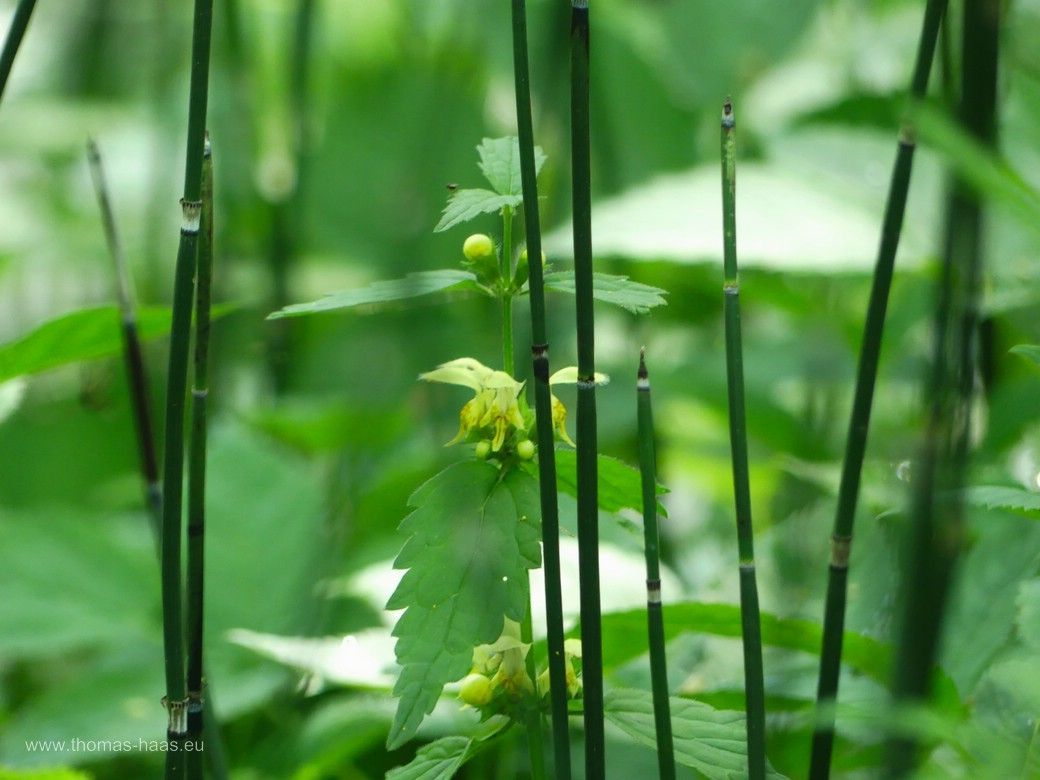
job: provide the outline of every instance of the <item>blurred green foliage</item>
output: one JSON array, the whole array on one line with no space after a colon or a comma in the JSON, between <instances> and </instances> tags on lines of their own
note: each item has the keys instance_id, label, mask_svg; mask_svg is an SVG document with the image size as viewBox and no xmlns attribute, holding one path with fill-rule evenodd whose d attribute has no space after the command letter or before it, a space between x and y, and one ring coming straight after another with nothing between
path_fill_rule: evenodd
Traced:
<instances>
[{"instance_id":1,"label":"blurred green foliage","mask_svg":"<svg viewBox=\"0 0 1040 780\"><path fill-rule=\"evenodd\" d=\"M293 43L301 4L287 0L217 0L211 126L217 175L217 290L235 309L214 325L207 611L211 686L236 778L374 778L411 759L420 744L384 752L394 706L384 682L393 655L367 660L368 680L330 675L352 638L387 633L391 566L409 493L448 459L442 447L457 427L455 396L414 382L417 374L464 353L491 363L499 351L494 305L480 298L266 322L272 310L341 290L461 263L462 230L433 233L451 184L479 181L473 151L480 139L515 133L507 3L484 0L319 0L303 61ZM592 19L594 232L599 268L668 290L668 305L640 318L604 305L599 313L598 362L615 380L598 394L605 453L632 463L635 453L634 356L644 343L652 360L665 506L666 601L704 621L702 604L736 602L721 320L717 121L722 97L733 95L740 121L740 210L748 413L763 606L780 625L812 625L821 615L830 522L871 265L921 2L601 0ZM1040 2L1016 0L1008 16L1002 75L1001 158L983 156L942 123L942 79L926 118L889 317L852 566L848 628L866 643L890 639L905 501L920 429L920 394L946 171L956 165L989 199L986 312L970 550L963 561L940 662L959 702L930 743L929 776L1040 777L1039 588L1040 373L1010 348L1040 343L1037 232L1040 177ZM142 777L157 773L158 754L27 750L27 739L154 739L162 733L158 576L144 512L122 365L96 348L92 358L0 385L0 766L0 778ZM187 88L190 3L95 1L39 4L0 110L0 341L11 346L44 323L114 301L114 284L82 150L87 133L97 138L108 166L116 210L143 306L168 305L176 241ZM568 12L566 3L529 0L536 138L548 156L541 181L549 261L568 266ZM770 647L766 659L771 765L793 778L805 775L816 664L812 641ZM671 625L674 694L726 709L742 709L738 640L696 627ZM839 710L836 770L854 777L878 763L882 732L853 710ZM523 744L509 738L462 770L472 778L525 776ZM653 754L619 729L608 744L612 776L654 771ZM641 599L642 580L605 582L619 649L637 633L623 618ZM573 363L573 311L569 296L553 296L549 314L554 363ZM473 728L475 718L446 697L418 733L424 741ZM880 681L849 666L842 702L869 708L886 700ZM640 560L639 537L603 512L603 542L620 560ZM647 660L635 652L610 675L618 686L648 688ZM147 347L155 410L160 408L165 346ZM291 656L265 651L273 637L330 641ZM562 500L563 526L573 525L573 502ZM518 343L527 339L526 310L520 307Z\"/></svg>"}]
</instances>

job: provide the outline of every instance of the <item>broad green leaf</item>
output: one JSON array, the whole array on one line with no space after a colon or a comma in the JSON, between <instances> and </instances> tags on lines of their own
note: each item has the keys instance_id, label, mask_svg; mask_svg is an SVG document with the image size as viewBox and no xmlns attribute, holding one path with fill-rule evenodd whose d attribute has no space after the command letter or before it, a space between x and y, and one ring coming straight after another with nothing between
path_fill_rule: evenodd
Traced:
<instances>
[{"instance_id":1,"label":"broad green leaf","mask_svg":"<svg viewBox=\"0 0 1040 780\"><path fill-rule=\"evenodd\" d=\"M401 279L376 281L364 287L333 293L315 301L291 305L268 315L267 319L276 319L314 314L369 305L381 304L420 297L439 292L478 289L474 275L467 271L455 269L442 269L431 271L413 273Z\"/></svg>"},{"instance_id":2,"label":"broad green leaf","mask_svg":"<svg viewBox=\"0 0 1040 780\"><path fill-rule=\"evenodd\" d=\"M740 608L735 605L692 602L664 606L665 636L670 640L684 633L693 632L735 638L742 636ZM629 661L646 653L646 610L637 609L630 611L604 614L602 621L604 637L603 662L605 669L614 669ZM778 617L768 613L761 613L762 641L767 646L819 654L822 640L822 627L818 623L806 620ZM892 647L862 634L847 631L844 635L842 660L849 667L882 684L889 682ZM956 688L944 671L936 669L935 694L946 706L955 706L960 702Z\"/></svg>"},{"instance_id":3,"label":"broad green leaf","mask_svg":"<svg viewBox=\"0 0 1040 780\"><path fill-rule=\"evenodd\" d=\"M1017 600L1018 612L1016 623L1019 636L1024 643L1035 650L1040 651L1040 579L1035 578L1020 583Z\"/></svg>"},{"instance_id":4,"label":"broad green leaf","mask_svg":"<svg viewBox=\"0 0 1040 780\"><path fill-rule=\"evenodd\" d=\"M966 495L968 502L974 505L994 509L1001 509L1022 512L1029 514L1040 512L1040 493L1026 490L1020 487L1006 486L975 486L966 489Z\"/></svg>"},{"instance_id":5,"label":"broad green leaf","mask_svg":"<svg viewBox=\"0 0 1040 780\"><path fill-rule=\"evenodd\" d=\"M390 770L386 775L386 780L450 780L464 764L486 746L487 742L502 731L509 723L508 719L499 716L483 724L478 733L470 737L452 736L441 738L425 746L418 751L414 759L406 765Z\"/></svg>"},{"instance_id":6,"label":"broad green leaf","mask_svg":"<svg viewBox=\"0 0 1040 780\"><path fill-rule=\"evenodd\" d=\"M606 455L599 455L597 459L598 469L598 486L597 495L599 507L602 511L617 513L624 509L630 509L642 512L642 492L640 472L622 461ZM560 491L572 496L577 496L577 455L575 450L559 448L556 452L557 476L557 484ZM669 491L663 485L657 485L657 494L664 494ZM668 516L665 508L659 502L657 511L663 516Z\"/></svg>"},{"instance_id":7,"label":"broad green leaf","mask_svg":"<svg viewBox=\"0 0 1040 780\"><path fill-rule=\"evenodd\" d=\"M450 196L441 218L435 227L433 232L440 232L445 231L457 225L471 220L484 213L497 213L507 206L514 207L519 206L522 202L522 195L502 195L486 189L459 189Z\"/></svg>"},{"instance_id":8,"label":"broad green leaf","mask_svg":"<svg viewBox=\"0 0 1040 780\"><path fill-rule=\"evenodd\" d=\"M394 563L396 568L408 569L386 606L388 610L405 609L395 627L397 661L403 667L393 692L401 700L386 744L392 750L410 739L427 713L431 712L445 684L462 678L471 667L473 647L497 640L503 629L504 617L520 621L527 608L527 571L540 565L538 518L531 510L537 503L537 485L528 473L514 469L505 474L493 465L479 461L463 461L445 469L420 487L408 501L414 511L399 526L409 537Z\"/></svg>"},{"instance_id":9,"label":"broad green leaf","mask_svg":"<svg viewBox=\"0 0 1040 780\"><path fill-rule=\"evenodd\" d=\"M669 697L675 757L678 763L695 769L711 780L730 780L746 776L747 764L745 715L739 712L716 710L704 703L676 697ZM650 693L636 690L617 689L607 692L604 698L605 718L637 742L651 749L657 748L653 700ZM771 777L783 777L770 768L767 774Z\"/></svg>"},{"instance_id":10,"label":"broad green leaf","mask_svg":"<svg viewBox=\"0 0 1040 780\"><path fill-rule=\"evenodd\" d=\"M1030 360L1034 363L1040 365L1040 346L1036 345L1021 344L1013 347L1009 350L1012 353L1020 355Z\"/></svg>"},{"instance_id":11,"label":"broad green leaf","mask_svg":"<svg viewBox=\"0 0 1040 780\"><path fill-rule=\"evenodd\" d=\"M120 313L116 306L104 306L78 310L58 317L39 326L21 338L0 346L0 383L19 376L35 374L65 365L119 354L122 349L122 333ZM138 310L138 332L141 339L151 339L167 334L170 327L170 309L163 307L145 307Z\"/></svg>"},{"instance_id":12,"label":"broad green leaf","mask_svg":"<svg viewBox=\"0 0 1040 780\"><path fill-rule=\"evenodd\" d=\"M652 308L667 304L663 296L667 294L665 290L629 280L627 277L600 273L593 273L593 297L597 300L619 306L635 314L645 314ZM545 284L548 289L575 295L575 285L573 272L565 272L551 272L545 275Z\"/></svg>"},{"instance_id":13,"label":"broad green leaf","mask_svg":"<svg viewBox=\"0 0 1040 780\"><path fill-rule=\"evenodd\" d=\"M477 148L480 159L479 167L494 190L501 195L522 196L519 144L518 138L513 136L493 139L485 137ZM546 158L541 148L536 146L534 150L536 174L539 172Z\"/></svg>"}]
</instances>

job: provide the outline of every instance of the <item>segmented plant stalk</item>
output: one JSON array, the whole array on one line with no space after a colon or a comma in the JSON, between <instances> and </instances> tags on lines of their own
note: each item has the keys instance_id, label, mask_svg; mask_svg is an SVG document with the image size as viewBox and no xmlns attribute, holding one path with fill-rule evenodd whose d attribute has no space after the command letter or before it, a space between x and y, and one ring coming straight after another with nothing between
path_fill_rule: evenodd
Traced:
<instances>
[{"instance_id":1,"label":"segmented plant stalk","mask_svg":"<svg viewBox=\"0 0 1040 780\"><path fill-rule=\"evenodd\" d=\"M207 105L212 17L212 0L195 0L184 191L181 203L183 217L176 265L166 401L163 497L162 589L166 686L165 704L169 712L168 739L182 743L187 733L187 706L184 658L184 629L182 609L182 500L184 453L184 422L188 359L194 291L193 279L197 260L201 212L202 168ZM170 750L167 754L167 777L183 775L180 750Z\"/></svg>"},{"instance_id":2,"label":"segmented plant stalk","mask_svg":"<svg viewBox=\"0 0 1040 780\"><path fill-rule=\"evenodd\" d=\"M499 261L499 271L502 288L501 303L503 355L503 370L510 375L515 375L513 327L512 254L513 249L512 240L512 232L514 212L512 208L507 206L502 210L503 226L503 239Z\"/></svg>"},{"instance_id":3,"label":"segmented plant stalk","mask_svg":"<svg viewBox=\"0 0 1040 780\"><path fill-rule=\"evenodd\" d=\"M601 615L598 534L597 434L595 384L594 314L592 288L592 274L589 103L589 0L572 0L571 45L571 105L573 220L577 322L578 379L577 388L577 500L584 715L586 779L603 780L605 773ZM529 253L530 266L541 261Z\"/></svg>"},{"instance_id":4,"label":"segmented plant stalk","mask_svg":"<svg viewBox=\"0 0 1040 780\"><path fill-rule=\"evenodd\" d=\"M3 49L0 53L0 100L2 100L13 63L19 49L37 0L20 0L15 12L12 22L5 39Z\"/></svg>"},{"instance_id":5,"label":"segmented plant stalk","mask_svg":"<svg viewBox=\"0 0 1040 780\"><path fill-rule=\"evenodd\" d=\"M656 463L650 382L645 360L645 351L641 351L637 380L637 412L644 527L644 542L646 565L647 610L651 676L659 770L661 780L674 780L676 774L671 723L660 577Z\"/></svg>"},{"instance_id":6,"label":"segmented plant stalk","mask_svg":"<svg viewBox=\"0 0 1040 780\"><path fill-rule=\"evenodd\" d=\"M138 445L139 461L145 489L145 499L155 539L159 541L161 528L162 496L159 478L143 353L138 333L136 306L132 283L123 249L116 226L99 149L93 139L87 142L87 156L98 202L107 243L113 262L121 320L124 362L126 367L131 406Z\"/></svg>"},{"instance_id":7,"label":"segmented plant stalk","mask_svg":"<svg viewBox=\"0 0 1040 780\"><path fill-rule=\"evenodd\" d=\"M571 775L560 563L557 482L551 407L549 348L547 337L539 210L531 103L525 0L512 0L512 13L515 90L529 275L529 289L532 335L532 350L537 434L540 445L538 456L541 520L547 627L547 639L555 776L559 780L570 780Z\"/></svg>"},{"instance_id":8,"label":"segmented plant stalk","mask_svg":"<svg viewBox=\"0 0 1040 780\"><path fill-rule=\"evenodd\" d=\"M984 214L980 195L958 177L952 185L947 214L943 270L936 312L933 361L927 390L930 407L923 452L915 472L907 564L904 580L904 610L897 640L896 665L892 690L896 705L924 701L929 695L954 568L965 540L963 493L970 447L971 407L976 375L978 304L983 252ZM966 0L963 24L960 122L982 144L995 147L997 132L996 104L1001 0ZM896 738L890 745L888 767L890 775L900 777L912 773L918 759L917 741L909 737Z\"/></svg>"},{"instance_id":9,"label":"segmented plant stalk","mask_svg":"<svg viewBox=\"0 0 1040 780\"><path fill-rule=\"evenodd\" d=\"M729 417L739 558L740 590L745 680L748 769L749 777L755 780L765 777L765 714L761 632L754 552L749 477L738 274L736 244L735 183L735 119L731 102L727 100L724 106L721 125L723 222L724 226L724 305Z\"/></svg>"},{"instance_id":10,"label":"segmented plant stalk","mask_svg":"<svg viewBox=\"0 0 1040 780\"><path fill-rule=\"evenodd\" d=\"M838 690L845 617L850 550L887 307L910 182L915 146L914 132L907 119L903 120L885 208L880 241L860 351L855 388L833 528L817 694L817 719L812 744L810 778L821 780L829 776L834 736L834 707ZM910 89L910 100L915 103L925 96L941 24L948 0L927 0Z\"/></svg>"},{"instance_id":11,"label":"segmented plant stalk","mask_svg":"<svg viewBox=\"0 0 1040 780\"><path fill-rule=\"evenodd\" d=\"M205 689L203 670L205 512L208 382L208 355L210 334L211 284L212 276L213 192L212 158L208 136L204 148L201 225L196 276L194 368L192 395L192 431L189 456L187 545L187 621L188 657L187 662L188 740L201 741L203 736ZM189 778L196 764L201 778L201 754L194 754L189 764Z\"/></svg>"}]
</instances>

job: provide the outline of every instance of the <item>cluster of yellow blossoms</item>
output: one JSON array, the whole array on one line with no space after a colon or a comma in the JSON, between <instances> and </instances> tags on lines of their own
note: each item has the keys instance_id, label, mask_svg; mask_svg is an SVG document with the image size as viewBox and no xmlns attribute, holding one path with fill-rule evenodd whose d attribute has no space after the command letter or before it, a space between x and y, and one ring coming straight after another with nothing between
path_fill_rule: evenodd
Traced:
<instances>
[{"instance_id":1,"label":"cluster of yellow blossoms","mask_svg":"<svg viewBox=\"0 0 1040 780\"><path fill-rule=\"evenodd\" d=\"M491 369L473 358L465 357L442 364L434 370L420 375L421 380L463 386L472 389L475 395L461 408L459 432L448 444L452 444L469 439L475 433L478 440L478 455L485 457L492 453L497 454L506 449L514 451L527 460L534 455L534 447L528 438L534 418L521 393L525 385L503 371ZM575 446L566 429L566 409L561 401L553 394L552 401L553 430L558 438L570 445ZM578 378L576 367L567 367L554 373L549 380L550 386L576 383ZM604 384L609 380L605 375L597 373L595 377L596 384Z\"/></svg>"}]
</instances>

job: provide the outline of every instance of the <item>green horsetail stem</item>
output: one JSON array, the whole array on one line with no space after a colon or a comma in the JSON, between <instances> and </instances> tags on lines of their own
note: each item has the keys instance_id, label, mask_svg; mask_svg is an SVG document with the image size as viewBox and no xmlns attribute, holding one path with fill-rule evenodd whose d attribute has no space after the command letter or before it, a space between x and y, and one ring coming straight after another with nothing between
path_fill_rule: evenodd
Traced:
<instances>
[{"instance_id":1,"label":"green horsetail stem","mask_svg":"<svg viewBox=\"0 0 1040 780\"><path fill-rule=\"evenodd\" d=\"M184 459L184 424L188 361L201 213L203 151L207 108L212 16L212 0L196 0L194 10L188 122L181 230L176 264L166 400L163 486L162 585L166 695L164 702L169 714L168 739L182 744L187 732L187 704L184 653L184 629L182 605L182 498ZM166 775L171 778L184 776L183 751L170 749L167 753Z\"/></svg>"},{"instance_id":2,"label":"green horsetail stem","mask_svg":"<svg viewBox=\"0 0 1040 780\"><path fill-rule=\"evenodd\" d=\"M204 147L202 189L202 207L196 279L194 370L192 393L192 425L189 455L187 545L187 657L188 739L197 742L203 739L205 690L203 669L205 514L208 383L212 268L213 264L213 168L210 142L207 136ZM202 754L196 750L189 754L188 772L189 780L202 776Z\"/></svg>"},{"instance_id":3,"label":"green horsetail stem","mask_svg":"<svg viewBox=\"0 0 1040 780\"><path fill-rule=\"evenodd\" d=\"M883 334L896 254L898 249L910 182L915 148L914 132L905 118L899 136L897 154L891 176L857 370L856 382L833 527L817 692L817 718L812 743L810 774L811 780L823 780L829 776L834 737L834 707L838 691L846 607L849 558ZM948 0L927 0L910 89L910 99L914 104L925 97L940 27Z\"/></svg>"},{"instance_id":4,"label":"green horsetail stem","mask_svg":"<svg viewBox=\"0 0 1040 780\"><path fill-rule=\"evenodd\" d=\"M605 775L602 645L598 535L597 434L595 384L594 316L592 286L592 272L589 107L589 0L572 0L571 43L571 119L573 214L578 366L577 401L577 501L585 747L585 775L588 780L602 780ZM535 266L541 259L529 254L529 265Z\"/></svg>"},{"instance_id":5,"label":"green horsetail stem","mask_svg":"<svg viewBox=\"0 0 1040 780\"><path fill-rule=\"evenodd\" d=\"M21 0L17 6L0 55L0 100L2 100L13 64L36 4L36 0Z\"/></svg>"},{"instance_id":6,"label":"green horsetail stem","mask_svg":"<svg viewBox=\"0 0 1040 780\"><path fill-rule=\"evenodd\" d=\"M945 225L944 260L935 318L933 359L926 393L930 407L923 450L914 478L907 562L903 583L904 609L898 633L892 693L896 705L925 701L929 697L956 562L965 543L963 488L969 459L972 401L975 379L979 294L983 258L984 210L980 195L958 176L952 183ZM997 89L1001 0L966 0L963 21L961 91L959 117L962 126L984 146L997 146ZM888 753L889 776L900 777L912 774L920 757L916 740L909 737L894 737Z\"/></svg>"},{"instance_id":7,"label":"green horsetail stem","mask_svg":"<svg viewBox=\"0 0 1040 780\"><path fill-rule=\"evenodd\" d=\"M643 349L641 353L637 377L637 408L639 455L641 475L646 569L648 636L652 690L660 777L664 780L673 780L676 776L670 710L660 576L656 461L650 383Z\"/></svg>"},{"instance_id":8,"label":"green horsetail stem","mask_svg":"<svg viewBox=\"0 0 1040 780\"><path fill-rule=\"evenodd\" d=\"M138 446L139 462L145 490L145 500L155 539L160 540L162 517L162 496L159 478L154 434L142 348L138 332L137 313L132 281L115 221L100 152L95 142L90 139L87 144L88 161L102 219L102 223L114 269L118 303L120 311L124 362L126 369L132 414Z\"/></svg>"},{"instance_id":9,"label":"green horsetail stem","mask_svg":"<svg viewBox=\"0 0 1040 780\"><path fill-rule=\"evenodd\" d=\"M528 263L534 385L537 435L540 445L538 458L547 641L555 776L558 780L570 780L571 772L559 541L559 524L556 467L551 407L549 348L547 338L540 224L531 104L526 11L526 0L512 0L514 77Z\"/></svg>"},{"instance_id":10,"label":"green horsetail stem","mask_svg":"<svg viewBox=\"0 0 1040 780\"><path fill-rule=\"evenodd\" d=\"M724 105L721 124L723 225L724 229L724 309L729 421L739 559L740 591L745 680L748 775L753 780L765 778L765 708L760 615L753 544L753 531L749 477L738 273L736 243L735 170L735 119L731 102L727 100Z\"/></svg>"}]
</instances>

